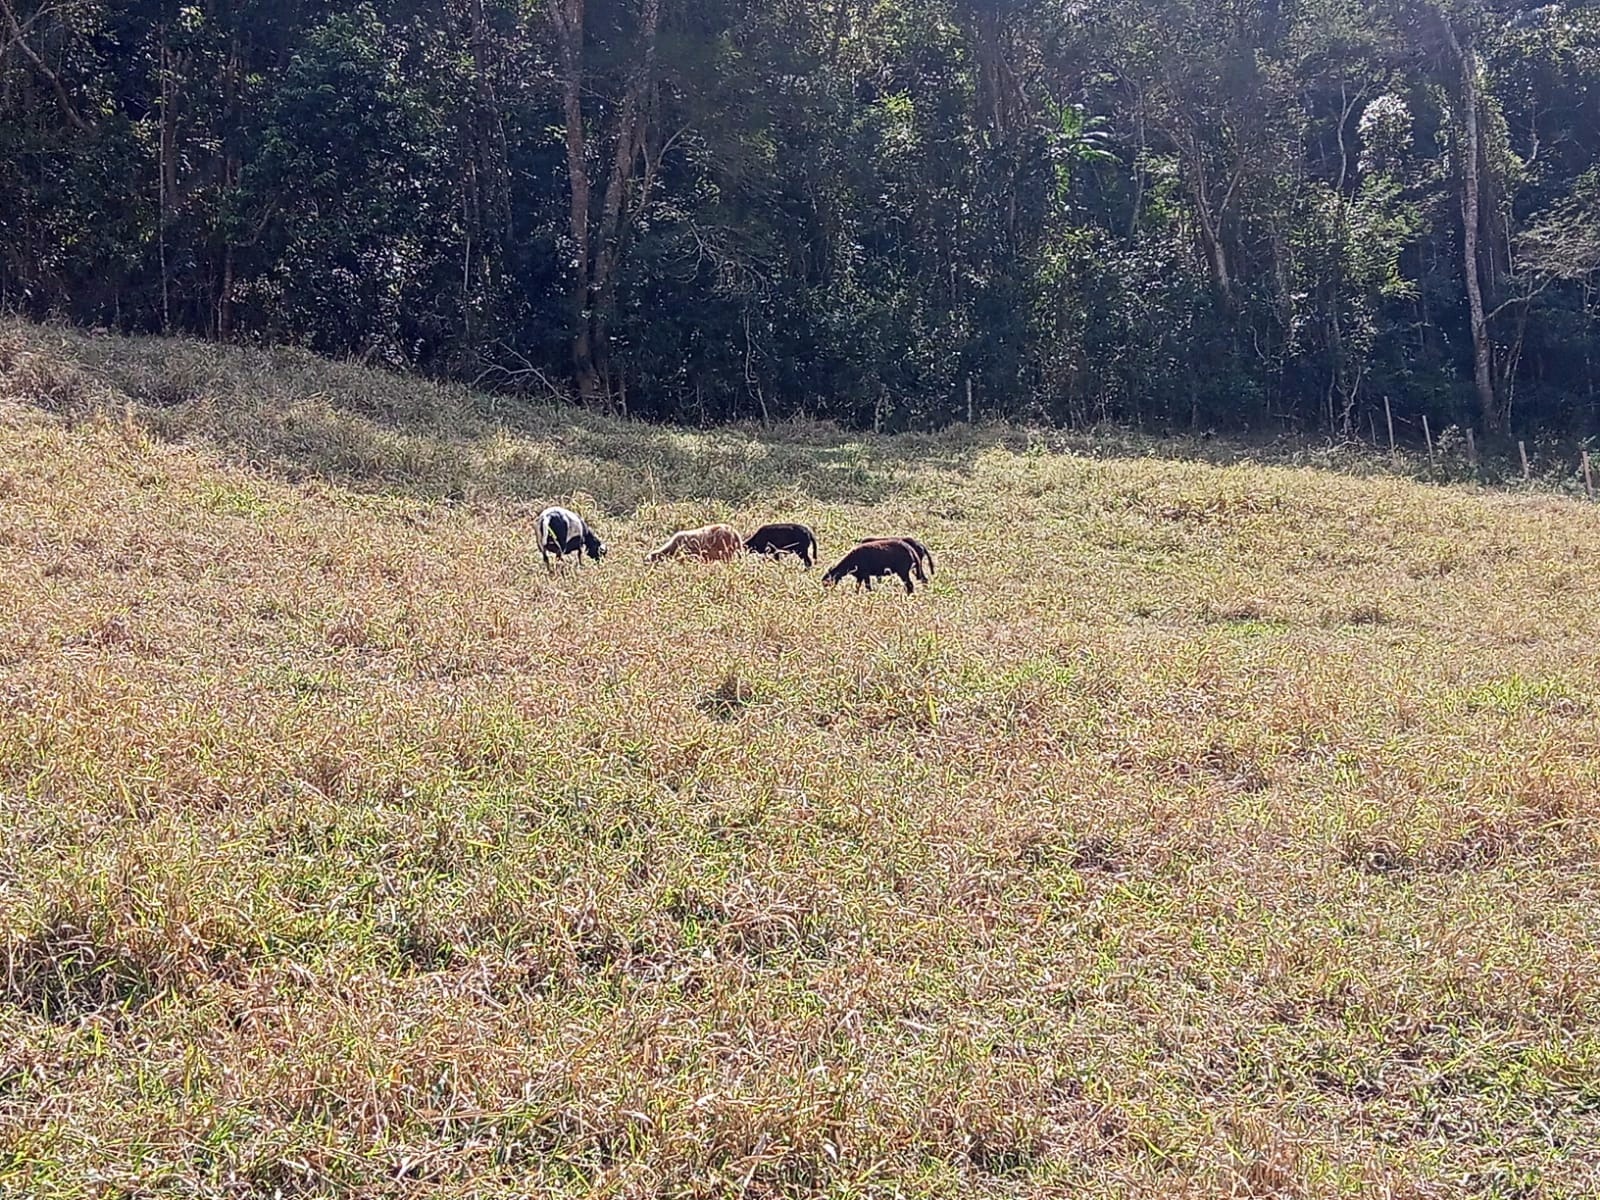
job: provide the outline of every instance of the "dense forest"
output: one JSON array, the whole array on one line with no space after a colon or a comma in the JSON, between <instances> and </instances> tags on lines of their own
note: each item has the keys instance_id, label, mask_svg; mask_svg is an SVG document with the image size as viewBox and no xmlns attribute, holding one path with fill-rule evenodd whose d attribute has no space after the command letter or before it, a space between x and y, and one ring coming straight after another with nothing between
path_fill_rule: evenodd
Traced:
<instances>
[{"instance_id":1,"label":"dense forest","mask_svg":"<svg viewBox=\"0 0 1600 1200\"><path fill-rule=\"evenodd\" d=\"M1398 426L1578 436L1600 433L1600 8L1503 0L358 0L0 0L0 308L134 331L170 330L245 341L290 342L502 389L569 393L596 407L686 423L811 416L888 429L985 417L1367 436L1389 405Z\"/></svg>"}]
</instances>

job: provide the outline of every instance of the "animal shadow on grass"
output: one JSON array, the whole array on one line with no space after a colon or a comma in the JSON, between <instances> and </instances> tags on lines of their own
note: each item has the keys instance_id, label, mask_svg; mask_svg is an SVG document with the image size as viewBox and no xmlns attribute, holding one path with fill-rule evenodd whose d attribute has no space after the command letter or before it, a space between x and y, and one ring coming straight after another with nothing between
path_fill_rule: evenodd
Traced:
<instances>
[{"instance_id":1,"label":"animal shadow on grass","mask_svg":"<svg viewBox=\"0 0 1600 1200\"><path fill-rule=\"evenodd\" d=\"M730 669L713 689L700 698L697 704L698 708L707 715L719 721L732 721L755 701L755 690L752 684L741 676L737 670Z\"/></svg>"}]
</instances>

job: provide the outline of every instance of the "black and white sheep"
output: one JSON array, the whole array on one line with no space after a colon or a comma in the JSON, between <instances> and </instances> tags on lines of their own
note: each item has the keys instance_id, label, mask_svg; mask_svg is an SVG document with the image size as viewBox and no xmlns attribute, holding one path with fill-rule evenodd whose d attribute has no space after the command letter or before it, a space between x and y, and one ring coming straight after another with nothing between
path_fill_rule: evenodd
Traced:
<instances>
[{"instance_id":1,"label":"black and white sheep","mask_svg":"<svg viewBox=\"0 0 1600 1200\"><path fill-rule=\"evenodd\" d=\"M576 563L580 566L584 554L597 561L607 553L606 546L578 515L566 508L553 506L543 510L538 519L538 542L547 571L554 573L551 557L552 552L558 561L565 561L567 554L574 554Z\"/></svg>"}]
</instances>

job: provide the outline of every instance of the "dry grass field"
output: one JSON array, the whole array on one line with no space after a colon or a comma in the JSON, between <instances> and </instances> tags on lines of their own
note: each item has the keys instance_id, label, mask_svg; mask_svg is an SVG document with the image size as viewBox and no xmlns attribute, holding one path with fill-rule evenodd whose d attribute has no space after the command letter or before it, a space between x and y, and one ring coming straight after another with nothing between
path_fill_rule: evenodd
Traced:
<instances>
[{"instance_id":1,"label":"dry grass field","mask_svg":"<svg viewBox=\"0 0 1600 1200\"><path fill-rule=\"evenodd\" d=\"M0 339L0 1197L319 1196L1576 1197L1600 1194L1600 509L1572 499L1435 486L1378 474L1177 459L999 429L875 440L804 426L773 435L673 432L511 404L301 355L98 337L8 323ZM674 527L788 518L813 523L828 563L859 533L917 532L939 560L927 591L827 592L794 562L645 566L642 552ZM558 499L589 513L613 550L602 565L547 579L531 541L532 515Z\"/></svg>"}]
</instances>

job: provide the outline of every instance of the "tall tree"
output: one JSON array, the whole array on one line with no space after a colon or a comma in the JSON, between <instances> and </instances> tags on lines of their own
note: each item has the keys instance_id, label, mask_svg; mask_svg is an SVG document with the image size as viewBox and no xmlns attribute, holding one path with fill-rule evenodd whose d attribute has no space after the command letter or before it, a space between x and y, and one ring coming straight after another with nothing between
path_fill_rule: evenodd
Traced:
<instances>
[{"instance_id":1,"label":"tall tree","mask_svg":"<svg viewBox=\"0 0 1600 1200\"><path fill-rule=\"evenodd\" d=\"M588 0L554 0L550 9L560 53L570 199L570 235L572 243L572 363L579 394L586 402L611 405L620 398L610 371L610 327L616 304L618 276L632 224L649 199L653 173L648 147L655 110L656 67L661 21L661 0L639 0L636 13L629 4L606 10L602 46L613 58L608 80L614 97L607 104L584 103L597 90L592 50L591 21L600 23ZM605 174L597 212L592 176L597 165Z\"/></svg>"}]
</instances>

